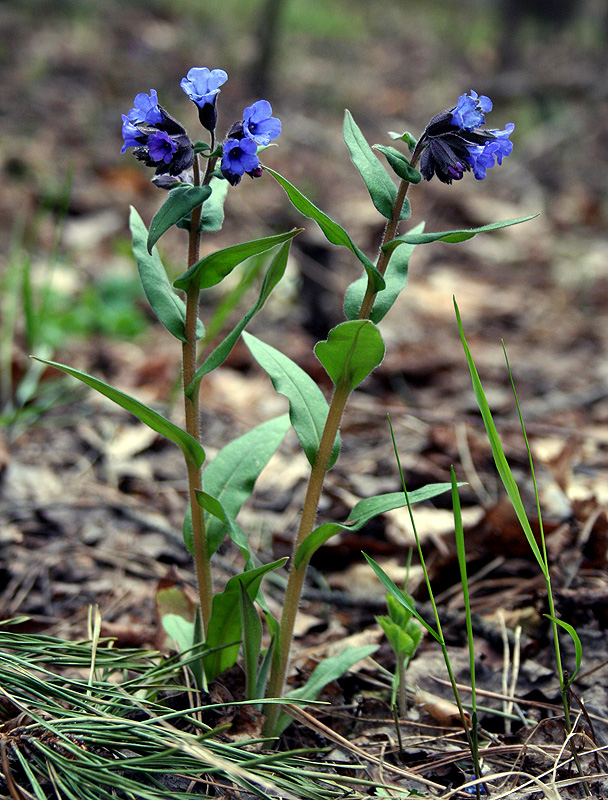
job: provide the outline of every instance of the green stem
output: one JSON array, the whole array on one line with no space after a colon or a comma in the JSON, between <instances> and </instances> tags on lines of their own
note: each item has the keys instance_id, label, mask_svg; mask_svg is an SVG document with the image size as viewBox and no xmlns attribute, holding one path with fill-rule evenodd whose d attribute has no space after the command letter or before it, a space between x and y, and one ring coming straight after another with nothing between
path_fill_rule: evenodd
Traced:
<instances>
[{"instance_id":1,"label":"green stem","mask_svg":"<svg viewBox=\"0 0 608 800\"><path fill-rule=\"evenodd\" d=\"M296 568L294 556L299 546L313 529L333 447L350 392L349 384L343 383L336 386L330 405L326 422L315 461L311 471L298 532L295 542L279 629L278 646L271 670L266 696L270 698L282 698L288 668L296 618L308 564L306 560ZM393 208L392 215L385 228L382 244L394 238L396 234L401 212L409 186L409 182L401 181ZM282 706L272 704L267 711L264 734L268 736L275 735L276 727ZM369 318L376 293L370 281L362 305L359 318ZM377 266L382 275L386 269L390 255L381 250Z\"/></svg>"},{"instance_id":2,"label":"green stem","mask_svg":"<svg viewBox=\"0 0 608 800\"><path fill-rule=\"evenodd\" d=\"M193 547L203 628L206 633L211 613L213 586L207 542L204 513L198 502L196 492L202 488L202 472L191 462L187 462L187 469L190 507L192 521ZM186 298L185 341L183 345L182 360L183 382L184 389L190 384L196 371L198 310L200 289L194 281L187 290ZM201 442L199 407L199 396L196 392L191 399L184 393L184 401L186 430L197 442ZM199 206L192 211L189 235L188 258L188 268L199 260L201 207ZM198 157L194 157L194 185L200 185L200 174Z\"/></svg>"}]
</instances>

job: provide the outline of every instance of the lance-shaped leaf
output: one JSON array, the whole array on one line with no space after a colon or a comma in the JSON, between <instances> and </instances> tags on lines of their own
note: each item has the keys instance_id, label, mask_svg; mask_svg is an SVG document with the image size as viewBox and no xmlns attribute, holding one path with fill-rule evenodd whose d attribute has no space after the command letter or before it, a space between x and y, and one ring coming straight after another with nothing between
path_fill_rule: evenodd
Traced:
<instances>
[{"instance_id":1,"label":"lance-shaped leaf","mask_svg":"<svg viewBox=\"0 0 608 800\"><path fill-rule=\"evenodd\" d=\"M132 397L102 381L81 371L59 363L43 359L36 359L74 377L94 389L137 417L153 430L165 436L179 446L187 461L195 464L197 468L201 466L205 459L205 454L201 445L185 431L149 407Z\"/></svg>"},{"instance_id":2,"label":"lance-shaped leaf","mask_svg":"<svg viewBox=\"0 0 608 800\"><path fill-rule=\"evenodd\" d=\"M289 416L286 414L265 422L226 445L207 466L203 474L203 484L205 492L218 500L229 517L235 520L243 504L252 493L257 478L282 441L289 426ZM227 532L224 524L219 518L209 518L207 528L208 548L209 556L213 555L223 540Z\"/></svg>"},{"instance_id":3,"label":"lance-shaped leaf","mask_svg":"<svg viewBox=\"0 0 608 800\"><path fill-rule=\"evenodd\" d=\"M323 393L313 379L302 369L284 354L250 334L244 333L243 339L258 363L269 376L276 391L288 399L290 408L289 414L291 423L301 443L309 463L314 465L329 409ZM329 467L333 466L339 454L340 442L338 435L333 446Z\"/></svg>"},{"instance_id":4,"label":"lance-shaped leaf","mask_svg":"<svg viewBox=\"0 0 608 800\"><path fill-rule=\"evenodd\" d=\"M422 178L420 172L411 166L409 161L405 155L394 147L375 144L372 149L380 151L386 157L389 164L393 170L400 178L409 182L409 183L416 184L420 182Z\"/></svg>"},{"instance_id":5,"label":"lance-shaped leaf","mask_svg":"<svg viewBox=\"0 0 608 800\"><path fill-rule=\"evenodd\" d=\"M305 685L289 692L285 696L285 700L314 701L325 686L341 677L357 662L373 654L378 649L379 645L364 645L356 647L348 647L336 656L326 658L316 667ZM285 712L280 715L274 735L279 735L291 723L292 718Z\"/></svg>"},{"instance_id":6,"label":"lance-shaped leaf","mask_svg":"<svg viewBox=\"0 0 608 800\"><path fill-rule=\"evenodd\" d=\"M302 229L295 229L286 233L254 240L243 243L217 251L201 259L175 280L173 285L177 288L186 291L191 283L195 283L201 288L207 288L218 284L238 265L250 257L268 251L273 247L294 238Z\"/></svg>"},{"instance_id":7,"label":"lance-shaped leaf","mask_svg":"<svg viewBox=\"0 0 608 800\"><path fill-rule=\"evenodd\" d=\"M247 592L251 600L255 600L263 577L269 572L277 569L286 563L286 557L233 577L228 582L223 592L216 594L213 599L212 609L205 646L210 649L220 647L224 648L205 657L204 662L205 673L208 681L212 680L235 663L238 657L240 641L242 636L241 619L239 601L242 586Z\"/></svg>"},{"instance_id":8,"label":"lance-shaped leaf","mask_svg":"<svg viewBox=\"0 0 608 800\"><path fill-rule=\"evenodd\" d=\"M429 233L416 232L415 229L392 240L384 245L382 249L388 252L392 252L395 248L402 244L411 244L416 245L441 241L449 243L454 243L467 240L479 233L496 230L518 224L532 219L539 215L536 214L502 221L475 228Z\"/></svg>"},{"instance_id":9,"label":"lance-shaped leaf","mask_svg":"<svg viewBox=\"0 0 608 800\"><path fill-rule=\"evenodd\" d=\"M285 191L292 204L305 216L316 222L329 242L334 245L347 247L359 260L363 265L367 274L371 279L376 290L384 288L384 279L373 263L353 242L345 230L318 208L294 186L281 175L268 167L264 167L265 171L272 175Z\"/></svg>"},{"instance_id":10,"label":"lance-shaped leaf","mask_svg":"<svg viewBox=\"0 0 608 800\"><path fill-rule=\"evenodd\" d=\"M391 253L385 275L386 287L376 295L370 316L371 320L376 324L383 319L407 284L409 261L414 249L415 245L408 244L400 247ZM349 286L345 294L344 311L348 319L357 319L367 287L367 275L363 275ZM424 227L424 221L415 227L413 231L422 231Z\"/></svg>"},{"instance_id":11,"label":"lance-shaped leaf","mask_svg":"<svg viewBox=\"0 0 608 800\"><path fill-rule=\"evenodd\" d=\"M174 292L156 248L149 253L147 247L148 231L143 221L135 208L131 207L130 221L133 243L133 251L144 291L153 310L159 320L170 333L181 341L186 342L185 329L186 308L184 301ZM199 319L197 326L197 338L204 336L204 328L202 323Z\"/></svg>"},{"instance_id":12,"label":"lance-shaped leaf","mask_svg":"<svg viewBox=\"0 0 608 800\"><path fill-rule=\"evenodd\" d=\"M569 676L565 685L567 689L574 681L580 669L582 662L582 657L583 653L581 640L576 630L572 625L549 614L545 614L544 616L567 631L573 641L575 648L575 671Z\"/></svg>"},{"instance_id":13,"label":"lance-shaped leaf","mask_svg":"<svg viewBox=\"0 0 608 800\"><path fill-rule=\"evenodd\" d=\"M262 282L259 295L256 302L233 329L215 349L210 354L196 372L193 380L186 390L186 394L191 398L197 390L201 380L204 376L222 364L231 352L239 337L253 317L260 311L273 290L282 278L286 268L291 241L289 240L281 245L268 268Z\"/></svg>"},{"instance_id":14,"label":"lance-shaped leaf","mask_svg":"<svg viewBox=\"0 0 608 800\"><path fill-rule=\"evenodd\" d=\"M404 492L394 492L363 499L356 504L351 511L346 521L325 523L314 530L304 539L295 554L294 565L298 569L304 562L308 562L316 550L332 537L343 530L359 530L373 518L388 511L398 508L405 507L407 503ZM451 483L438 483L425 486L407 494L411 504L431 499L451 489Z\"/></svg>"},{"instance_id":15,"label":"lance-shaped leaf","mask_svg":"<svg viewBox=\"0 0 608 800\"><path fill-rule=\"evenodd\" d=\"M345 110L343 129L344 140L349 150L353 163L365 183L373 203L377 210L388 219L392 219L393 209L397 195L397 187L372 150L349 111ZM401 213L401 220L409 217L409 204L405 203Z\"/></svg>"},{"instance_id":16,"label":"lance-shaped leaf","mask_svg":"<svg viewBox=\"0 0 608 800\"><path fill-rule=\"evenodd\" d=\"M346 383L351 392L370 372L382 362L385 350L384 344L378 328L369 320L354 320L342 323L331 330L326 341L318 342L314 349L316 355L335 385Z\"/></svg>"},{"instance_id":17,"label":"lance-shaped leaf","mask_svg":"<svg viewBox=\"0 0 608 800\"><path fill-rule=\"evenodd\" d=\"M147 248L150 253L154 245L163 234L172 226L178 222L195 208L203 203L211 194L211 186L195 186L187 184L182 184L169 191L167 199L152 219L147 242Z\"/></svg>"}]
</instances>

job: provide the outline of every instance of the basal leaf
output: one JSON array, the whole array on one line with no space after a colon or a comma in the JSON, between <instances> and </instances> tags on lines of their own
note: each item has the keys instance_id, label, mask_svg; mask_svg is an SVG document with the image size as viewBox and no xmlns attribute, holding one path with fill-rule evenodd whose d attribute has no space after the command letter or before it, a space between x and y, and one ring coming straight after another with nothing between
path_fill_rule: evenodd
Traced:
<instances>
[{"instance_id":1,"label":"basal leaf","mask_svg":"<svg viewBox=\"0 0 608 800\"><path fill-rule=\"evenodd\" d=\"M288 399L290 407L290 421L301 443L310 465L314 465L329 408L322 391L309 375L284 354L253 336L245 332L243 339L258 363L270 377L276 391ZM339 453L340 441L338 436L332 450L329 468L335 463Z\"/></svg>"},{"instance_id":2,"label":"basal leaf","mask_svg":"<svg viewBox=\"0 0 608 800\"><path fill-rule=\"evenodd\" d=\"M211 186L195 186L187 184L182 184L170 190L167 199L154 216L151 223L147 243L148 252L151 252L154 245L163 234L172 226L178 222L195 208L203 203L211 194Z\"/></svg>"},{"instance_id":3,"label":"basal leaf","mask_svg":"<svg viewBox=\"0 0 608 800\"><path fill-rule=\"evenodd\" d=\"M395 248L402 244L411 244L415 245L435 242L440 241L451 243L459 242L467 240L479 233L496 230L518 224L532 219L539 215L536 214L494 223L475 228L447 231L432 233L418 233L414 230L400 236L383 245L382 249L388 252L392 252Z\"/></svg>"},{"instance_id":4,"label":"basal leaf","mask_svg":"<svg viewBox=\"0 0 608 800\"><path fill-rule=\"evenodd\" d=\"M265 422L226 445L205 468L203 475L203 486L206 493L220 502L224 511L232 520L236 518L243 504L252 493L257 478L280 444L289 426L289 418L287 414ZM227 532L224 522L214 517L208 519L207 532L209 555L213 555L223 540Z\"/></svg>"},{"instance_id":5,"label":"basal leaf","mask_svg":"<svg viewBox=\"0 0 608 800\"><path fill-rule=\"evenodd\" d=\"M383 319L407 284L409 261L413 252L415 245L408 244L395 249L390 256L387 268L384 276L386 288L377 293L371 313L369 318L376 324ZM359 279L350 285L345 293L344 310L348 319L357 319L367 287L367 275L362 275ZM425 223L420 223L412 232L422 231Z\"/></svg>"},{"instance_id":6,"label":"basal leaf","mask_svg":"<svg viewBox=\"0 0 608 800\"><path fill-rule=\"evenodd\" d=\"M241 582L239 599L240 605L243 659L246 679L245 700L251 700L256 699L256 684L258 669L258 664L261 651L262 631L262 623L253 602L245 588Z\"/></svg>"},{"instance_id":7,"label":"basal leaf","mask_svg":"<svg viewBox=\"0 0 608 800\"><path fill-rule=\"evenodd\" d=\"M239 337L253 317L260 311L271 293L283 276L286 268L291 240L282 244L273 258L263 279L258 298L256 302L233 329L215 349L210 354L196 372L193 380L186 390L187 396L192 397L197 390L203 377L221 365L231 352Z\"/></svg>"},{"instance_id":8,"label":"basal leaf","mask_svg":"<svg viewBox=\"0 0 608 800\"><path fill-rule=\"evenodd\" d=\"M143 221L135 208L131 207L130 221L133 243L133 250L143 288L153 310L159 320L169 332L181 341L186 342L185 329L186 308L184 301L174 292L156 248L149 253L147 247L148 231ZM204 334L204 328L199 319L196 337L201 338Z\"/></svg>"},{"instance_id":9,"label":"basal leaf","mask_svg":"<svg viewBox=\"0 0 608 800\"><path fill-rule=\"evenodd\" d=\"M205 646L209 649L221 647L222 649L207 656L204 660L205 673L208 681L215 679L218 675L236 663L242 634L239 600L242 586L247 592L251 600L255 600L263 578L268 572L273 571L284 565L288 558L283 558L269 564L245 572L230 578L223 592L216 594L213 599L211 616L209 621Z\"/></svg>"},{"instance_id":10,"label":"basal leaf","mask_svg":"<svg viewBox=\"0 0 608 800\"><path fill-rule=\"evenodd\" d=\"M476 368L465 337L458 307L454 299L456 315L461 338L472 380L473 388L482 417L492 452L497 470L532 551L544 576L548 578L548 567L540 551L526 513L517 484L514 478L506 457Z\"/></svg>"},{"instance_id":11,"label":"basal leaf","mask_svg":"<svg viewBox=\"0 0 608 800\"><path fill-rule=\"evenodd\" d=\"M308 561L316 550L332 537L343 530L359 530L373 518L388 511L398 508L405 507L407 503L404 492L394 492L363 499L354 506L345 522L340 523L334 522L325 523L314 530L306 537L296 552L294 562L298 569L304 561ZM450 490L451 483L439 483L425 486L407 494L411 504L428 500Z\"/></svg>"},{"instance_id":12,"label":"basal leaf","mask_svg":"<svg viewBox=\"0 0 608 800\"><path fill-rule=\"evenodd\" d=\"M200 288L207 288L218 284L238 265L250 257L266 251L277 245L290 240L302 230L296 229L289 232L246 242L214 252L200 260L174 281L174 287L186 291L191 283L196 282Z\"/></svg>"},{"instance_id":13,"label":"basal leaf","mask_svg":"<svg viewBox=\"0 0 608 800\"><path fill-rule=\"evenodd\" d=\"M376 367L382 362L385 350L383 340L377 327L370 320L354 320L342 323L331 330L326 341L318 342L314 349L316 355L335 385L346 383L351 391Z\"/></svg>"},{"instance_id":14,"label":"basal leaf","mask_svg":"<svg viewBox=\"0 0 608 800\"><path fill-rule=\"evenodd\" d=\"M397 194L397 187L376 156L348 110L345 110L343 129L344 140L348 148L354 165L365 183L373 203L377 210L387 219L391 219Z\"/></svg>"},{"instance_id":15,"label":"basal leaf","mask_svg":"<svg viewBox=\"0 0 608 800\"><path fill-rule=\"evenodd\" d=\"M201 466L205 459L205 452L199 443L185 431L144 404L121 391L100 380L81 371L59 363L43 359L36 359L74 377L94 389L137 417L153 430L165 436L179 446L188 461L195 464L197 468Z\"/></svg>"},{"instance_id":16,"label":"basal leaf","mask_svg":"<svg viewBox=\"0 0 608 800\"><path fill-rule=\"evenodd\" d=\"M373 263L353 242L345 230L319 209L294 186L278 173L266 166L265 171L272 175L285 191L293 205L305 216L316 222L329 242L334 245L347 247L359 260L363 265L366 272L370 277L376 289L384 288L384 279Z\"/></svg>"}]
</instances>

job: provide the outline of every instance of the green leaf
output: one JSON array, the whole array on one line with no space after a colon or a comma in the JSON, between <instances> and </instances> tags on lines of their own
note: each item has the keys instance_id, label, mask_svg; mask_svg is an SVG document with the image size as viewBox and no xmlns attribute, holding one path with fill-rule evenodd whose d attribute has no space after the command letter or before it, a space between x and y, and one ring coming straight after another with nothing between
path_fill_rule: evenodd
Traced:
<instances>
[{"instance_id":1,"label":"green leaf","mask_svg":"<svg viewBox=\"0 0 608 800\"><path fill-rule=\"evenodd\" d=\"M343 530L359 530L373 518L388 511L407 506L405 492L394 492L363 499L354 506L345 522L331 522L323 524L311 532L303 541L296 552L294 560L295 567L299 568L304 561L308 561L315 551L333 536ZM408 494L409 499L412 504L430 499L450 490L452 484L446 483L439 483L425 486Z\"/></svg>"},{"instance_id":2,"label":"green leaf","mask_svg":"<svg viewBox=\"0 0 608 800\"><path fill-rule=\"evenodd\" d=\"M289 692L283 697L287 701L297 700L314 701L322 690L331 682L341 677L357 662L371 655L378 650L379 645L365 645L356 647L346 647L340 654L325 659L315 668L306 684L299 688ZM280 715L274 735L279 735L291 723L292 719L288 714L284 713Z\"/></svg>"},{"instance_id":3,"label":"green leaf","mask_svg":"<svg viewBox=\"0 0 608 800\"><path fill-rule=\"evenodd\" d=\"M518 224L535 218L537 214L502 221L475 228L431 233L418 233L414 230L400 236L383 245L383 251L392 252L395 248L402 244L411 244L416 245L441 241L449 243L454 243L467 240L479 233L496 230Z\"/></svg>"},{"instance_id":4,"label":"green leaf","mask_svg":"<svg viewBox=\"0 0 608 800\"><path fill-rule=\"evenodd\" d=\"M259 658L261 650L262 632L262 623L253 602L241 582L239 598L242 634L242 644L244 668L246 680L245 699L250 700L257 699L256 690L256 683Z\"/></svg>"},{"instance_id":5,"label":"green leaf","mask_svg":"<svg viewBox=\"0 0 608 800\"><path fill-rule=\"evenodd\" d=\"M220 502L214 497L203 491L197 490L196 494L199 505L210 514L221 522L224 530L232 541L238 546L246 563L248 563L252 557L251 551L245 534L240 526L228 515ZM193 546L189 546L188 549L193 553ZM193 537L190 531L190 540Z\"/></svg>"},{"instance_id":6,"label":"green leaf","mask_svg":"<svg viewBox=\"0 0 608 800\"><path fill-rule=\"evenodd\" d=\"M410 166L410 162L402 152L391 146L384 146L376 143L372 148L379 151L386 157L389 164L398 177L412 184L417 184L421 181L422 177L419 171Z\"/></svg>"},{"instance_id":7,"label":"green leaf","mask_svg":"<svg viewBox=\"0 0 608 800\"><path fill-rule=\"evenodd\" d=\"M224 220L224 205L229 186L228 181L213 177L208 185L211 189L211 194L203 205L201 214L200 231L212 232L221 230Z\"/></svg>"},{"instance_id":8,"label":"green leaf","mask_svg":"<svg viewBox=\"0 0 608 800\"><path fill-rule=\"evenodd\" d=\"M187 184L182 184L169 191L167 199L152 219L147 242L147 249L149 253L156 242L168 229L178 222L195 208L203 203L211 194L211 186L195 186Z\"/></svg>"},{"instance_id":9,"label":"green leaf","mask_svg":"<svg viewBox=\"0 0 608 800\"><path fill-rule=\"evenodd\" d=\"M377 210L387 219L391 219L397 194L397 187L370 147L349 111L346 109L344 118L343 131L344 140L348 148L354 165L365 183L373 203Z\"/></svg>"},{"instance_id":10,"label":"green leaf","mask_svg":"<svg viewBox=\"0 0 608 800\"><path fill-rule=\"evenodd\" d=\"M389 131L389 136L394 140L401 140L405 142L408 146L410 153L413 153L416 147L417 143L417 139L408 131L401 134L393 131Z\"/></svg>"},{"instance_id":11,"label":"green leaf","mask_svg":"<svg viewBox=\"0 0 608 800\"><path fill-rule=\"evenodd\" d=\"M289 414L291 423L301 443L309 463L314 466L329 408L322 391L309 375L284 354L246 332L243 337L245 343L258 363L270 377L276 391L289 400L290 410ZM340 440L337 435L332 451L329 467L333 466L339 454Z\"/></svg>"},{"instance_id":12,"label":"green leaf","mask_svg":"<svg viewBox=\"0 0 608 800\"><path fill-rule=\"evenodd\" d=\"M252 493L257 478L282 441L289 426L289 418L286 414L265 422L226 445L205 468L203 475L203 485L206 493L219 501L226 515L234 520L243 504ZM224 523L216 518L208 520L207 532L209 556L213 555L223 540L227 532Z\"/></svg>"},{"instance_id":13,"label":"green leaf","mask_svg":"<svg viewBox=\"0 0 608 800\"><path fill-rule=\"evenodd\" d=\"M214 679L222 672L236 663L242 632L239 600L242 586L247 592L252 601L256 598L263 576L283 566L288 559L286 557L266 565L253 569L231 578L226 585L224 591L214 596L205 645L208 649L221 647L222 649L211 654L204 659L205 674L209 682Z\"/></svg>"},{"instance_id":14,"label":"green leaf","mask_svg":"<svg viewBox=\"0 0 608 800\"><path fill-rule=\"evenodd\" d=\"M385 587L425 628L437 641L441 641L441 637L423 618L416 609L409 596L399 589L379 565L372 559L363 552L365 558L372 568L381 582Z\"/></svg>"},{"instance_id":15,"label":"green leaf","mask_svg":"<svg viewBox=\"0 0 608 800\"><path fill-rule=\"evenodd\" d=\"M164 614L161 619L162 625L166 632L176 643L179 651L183 652L191 648L193 645L194 623L177 614Z\"/></svg>"},{"instance_id":16,"label":"green leaf","mask_svg":"<svg viewBox=\"0 0 608 800\"><path fill-rule=\"evenodd\" d=\"M278 173L268 167L264 167L265 171L272 175L285 191L293 205L305 216L316 222L329 242L334 245L347 247L359 260L363 265L367 274L371 279L376 290L384 288L384 279L370 259L354 244L345 230L319 209L295 187Z\"/></svg>"},{"instance_id":17,"label":"green leaf","mask_svg":"<svg viewBox=\"0 0 608 800\"><path fill-rule=\"evenodd\" d=\"M52 361L38 358L37 360L72 376L94 389L134 415L153 430L163 435L179 446L188 462L193 464L199 469L205 459L205 453L201 445L185 431L150 408L134 398L96 378L74 368Z\"/></svg>"},{"instance_id":18,"label":"green leaf","mask_svg":"<svg viewBox=\"0 0 608 800\"><path fill-rule=\"evenodd\" d=\"M371 371L381 363L385 350L383 340L377 327L370 320L355 320L342 323L331 330L326 341L318 342L314 349L316 355L335 385L346 383L351 391L364 380Z\"/></svg>"},{"instance_id":19,"label":"green leaf","mask_svg":"<svg viewBox=\"0 0 608 800\"><path fill-rule=\"evenodd\" d=\"M397 248L390 256L386 271L384 276L386 288L377 293L371 313L369 318L376 324L381 321L388 312L407 283L409 262L415 246L410 244ZM344 309L348 319L357 319L367 287L367 275L363 275L349 286L345 294ZM424 227L424 222L415 227L412 232L422 231Z\"/></svg>"},{"instance_id":20,"label":"green leaf","mask_svg":"<svg viewBox=\"0 0 608 800\"><path fill-rule=\"evenodd\" d=\"M260 311L271 293L283 276L286 268L291 240L282 244L273 258L263 279L258 298L256 302L233 329L215 349L210 354L196 372L193 380L186 390L187 396L192 397L197 390L203 377L221 365L229 355L239 337L253 317Z\"/></svg>"},{"instance_id":21,"label":"green leaf","mask_svg":"<svg viewBox=\"0 0 608 800\"><path fill-rule=\"evenodd\" d=\"M462 342L471 375L474 392L482 417L494 459L497 470L532 551L545 578L548 578L548 567L540 551L526 513L519 490L507 460L477 371L464 334L459 310L455 298L454 300L455 310Z\"/></svg>"},{"instance_id":22,"label":"green leaf","mask_svg":"<svg viewBox=\"0 0 608 800\"><path fill-rule=\"evenodd\" d=\"M207 288L215 285L222 281L235 267L250 257L266 251L277 245L290 240L302 230L296 229L289 232L246 242L214 252L197 262L173 282L174 287L186 291L191 283L195 283L201 288Z\"/></svg>"},{"instance_id":23,"label":"green leaf","mask_svg":"<svg viewBox=\"0 0 608 800\"><path fill-rule=\"evenodd\" d=\"M582 644L578 634L574 627L572 625L549 614L545 614L544 616L564 629L571 637L574 643L575 649L575 669L572 675L568 679L566 686L567 689L573 682L580 669L582 661Z\"/></svg>"},{"instance_id":24,"label":"green leaf","mask_svg":"<svg viewBox=\"0 0 608 800\"><path fill-rule=\"evenodd\" d=\"M131 207L130 220L130 225L133 241L133 250L143 288L153 310L159 320L170 333L182 342L186 342L185 325L186 307L184 301L175 294L156 248L149 253L147 247L148 231L143 221L135 208ZM201 338L204 334L204 328L199 319L197 330L197 338Z\"/></svg>"}]
</instances>

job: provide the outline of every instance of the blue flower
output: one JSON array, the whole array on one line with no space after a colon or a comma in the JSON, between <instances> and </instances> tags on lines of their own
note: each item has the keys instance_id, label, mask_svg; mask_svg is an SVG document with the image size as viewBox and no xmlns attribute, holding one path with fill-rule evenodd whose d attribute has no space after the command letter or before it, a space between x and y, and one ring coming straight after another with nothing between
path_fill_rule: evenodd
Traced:
<instances>
[{"instance_id":1,"label":"blue flower","mask_svg":"<svg viewBox=\"0 0 608 800\"><path fill-rule=\"evenodd\" d=\"M204 128L210 131L214 131L217 124L216 99L220 91L219 87L225 83L228 78L227 73L221 69L210 70L205 67L193 67L188 72L186 77L181 80L180 85L183 90L199 109L199 119Z\"/></svg>"},{"instance_id":2,"label":"blue flower","mask_svg":"<svg viewBox=\"0 0 608 800\"><path fill-rule=\"evenodd\" d=\"M452 111L451 124L459 128L470 131L486 122L484 114L492 111L492 101L486 96L480 96L474 91L469 95L464 94L459 97L456 107Z\"/></svg>"},{"instance_id":3,"label":"blue flower","mask_svg":"<svg viewBox=\"0 0 608 800\"><path fill-rule=\"evenodd\" d=\"M259 100L252 105L246 108L243 113L243 133L259 145L264 146L268 145L272 139L276 139L281 133L282 128L280 120L272 116L272 108L270 103L265 100Z\"/></svg>"},{"instance_id":4,"label":"blue flower","mask_svg":"<svg viewBox=\"0 0 608 800\"><path fill-rule=\"evenodd\" d=\"M416 152L420 160L420 170L425 180L430 180L435 175L444 183L451 184L453 180L461 180L465 172L472 170L478 181L486 177L486 171L513 151L513 143L508 139L515 126L510 122L504 130L489 130L478 127L485 122L485 114L493 108L491 100L472 91L470 95L462 94L456 106L433 117L427 126L416 147Z\"/></svg>"},{"instance_id":5,"label":"blue flower","mask_svg":"<svg viewBox=\"0 0 608 800\"><path fill-rule=\"evenodd\" d=\"M173 157L178 148L178 144L164 131L159 130L152 134L148 139L147 144L148 150L151 160L157 163L163 162L168 165L173 159Z\"/></svg>"},{"instance_id":6,"label":"blue flower","mask_svg":"<svg viewBox=\"0 0 608 800\"><path fill-rule=\"evenodd\" d=\"M486 170L492 168L495 164L495 160L501 166L503 158L509 156L513 149L513 144L508 138L514 129L514 123L508 123L504 131L496 130L486 131L495 137L482 145L468 146L469 156L468 160L472 168L476 179L481 180L486 177Z\"/></svg>"},{"instance_id":7,"label":"blue flower","mask_svg":"<svg viewBox=\"0 0 608 800\"><path fill-rule=\"evenodd\" d=\"M127 116L130 121L135 124L142 123L147 123L153 125L162 122L162 114L158 102L156 90L151 89L149 95L145 93L140 93L135 97L134 106L129 112Z\"/></svg>"},{"instance_id":8,"label":"blue flower","mask_svg":"<svg viewBox=\"0 0 608 800\"><path fill-rule=\"evenodd\" d=\"M257 150L257 145L252 139L246 138L239 139L233 138L226 141L223 145L223 154L221 164L221 171L223 175L229 182L232 186L236 186L240 181L244 173L255 173L259 167L259 160L256 154Z\"/></svg>"},{"instance_id":9,"label":"blue flower","mask_svg":"<svg viewBox=\"0 0 608 800\"><path fill-rule=\"evenodd\" d=\"M123 114L122 117L123 122L122 129L122 134L124 141L123 145L121 149L121 153L124 154L129 147L137 147L145 142L146 138L140 131L129 119L128 115Z\"/></svg>"}]
</instances>

